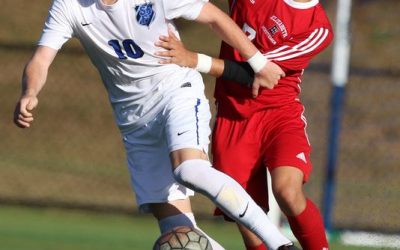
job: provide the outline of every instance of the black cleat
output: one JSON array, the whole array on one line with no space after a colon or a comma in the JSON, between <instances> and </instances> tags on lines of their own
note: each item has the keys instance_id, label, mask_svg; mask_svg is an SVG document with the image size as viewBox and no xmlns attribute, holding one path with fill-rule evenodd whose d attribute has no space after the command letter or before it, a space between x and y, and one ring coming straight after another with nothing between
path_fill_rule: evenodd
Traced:
<instances>
[{"instance_id":1,"label":"black cleat","mask_svg":"<svg viewBox=\"0 0 400 250\"><path fill-rule=\"evenodd\" d=\"M277 250L300 250L300 249L293 245L295 244L291 243L289 244L280 246Z\"/></svg>"}]
</instances>

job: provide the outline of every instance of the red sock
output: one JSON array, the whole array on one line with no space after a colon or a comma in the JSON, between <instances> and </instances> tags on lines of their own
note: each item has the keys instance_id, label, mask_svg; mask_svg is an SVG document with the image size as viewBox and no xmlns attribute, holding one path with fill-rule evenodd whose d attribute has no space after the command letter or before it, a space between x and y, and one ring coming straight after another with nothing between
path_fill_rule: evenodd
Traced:
<instances>
[{"instance_id":1,"label":"red sock","mask_svg":"<svg viewBox=\"0 0 400 250\"><path fill-rule=\"evenodd\" d=\"M288 220L293 233L296 237L304 250L328 250L328 244L325 232L323 221L319 210L316 206L312 201L307 199L307 202L305 210L297 216L288 216Z\"/></svg>"},{"instance_id":2,"label":"red sock","mask_svg":"<svg viewBox=\"0 0 400 250\"><path fill-rule=\"evenodd\" d=\"M258 246L254 247L246 246L246 250L268 250L266 246L262 243L263 244L261 244Z\"/></svg>"}]
</instances>

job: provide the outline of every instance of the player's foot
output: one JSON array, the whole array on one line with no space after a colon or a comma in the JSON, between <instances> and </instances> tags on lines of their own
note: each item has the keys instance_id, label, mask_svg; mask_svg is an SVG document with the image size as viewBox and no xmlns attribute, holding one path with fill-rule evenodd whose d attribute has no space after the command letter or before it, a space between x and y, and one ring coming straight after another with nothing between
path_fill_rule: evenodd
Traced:
<instances>
[{"instance_id":1,"label":"player's foot","mask_svg":"<svg viewBox=\"0 0 400 250\"><path fill-rule=\"evenodd\" d=\"M293 245L295 244L291 243L290 244L284 245L279 247L278 250L300 250L300 249Z\"/></svg>"}]
</instances>

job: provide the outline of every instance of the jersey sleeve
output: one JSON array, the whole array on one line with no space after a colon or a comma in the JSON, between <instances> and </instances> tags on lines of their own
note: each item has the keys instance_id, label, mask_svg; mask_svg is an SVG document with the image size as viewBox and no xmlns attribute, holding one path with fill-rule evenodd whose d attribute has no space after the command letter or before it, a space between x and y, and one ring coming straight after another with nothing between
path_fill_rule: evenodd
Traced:
<instances>
[{"instance_id":1,"label":"jersey sleeve","mask_svg":"<svg viewBox=\"0 0 400 250\"><path fill-rule=\"evenodd\" d=\"M332 31L330 27L316 27L316 28L298 35L291 38L287 41L272 49L268 52L263 54L267 59L273 61L281 67L287 70L301 70L306 68L313 57L319 53L323 50L330 44L333 39L333 35Z\"/></svg>"},{"instance_id":2,"label":"jersey sleeve","mask_svg":"<svg viewBox=\"0 0 400 250\"><path fill-rule=\"evenodd\" d=\"M203 7L208 1L209 0L163 0L164 10L166 18L166 19L171 20L171 19L180 18L180 17L188 20L192 20L196 19L199 15Z\"/></svg>"},{"instance_id":3,"label":"jersey sleeve","mask_svg":"<svg viewBox=\"0 0 400 250\"><path fill-rule=\"evenodd\" d=\"M73 29L71 24L67 17L68 9L64 0L54 0L49 10L47 19L44 26L41 36L38 42L38 45L46 46L54 49L59 50L65 42L71 38L73 34Z\"/></svg>"}]
</instances>

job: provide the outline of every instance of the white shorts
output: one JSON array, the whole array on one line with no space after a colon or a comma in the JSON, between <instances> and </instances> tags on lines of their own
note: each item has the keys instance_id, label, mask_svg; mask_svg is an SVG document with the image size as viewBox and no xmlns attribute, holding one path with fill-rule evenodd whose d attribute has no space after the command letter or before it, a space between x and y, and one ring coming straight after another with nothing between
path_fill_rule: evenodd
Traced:
<instances>
[{"instance_id":1,"label":"white shorts","mask_svg":"<svg viewBox=\"0 0 400 250\"><path fill-rule=\"evenodd\" d=\"M132 132L123 134L123 139L125 146L127 155L128 165L131 177L132 185L136 195L136 199L140 212L149 212L148 203L160 203L187 198L188 196L195 195L193 191L179 184L175 181L169 156L170 152L180 149L187 148L193 148L208 152L209 138L211 132L209 123L211 118L209 103L204 94L204 86L201 77L196 77L182 83L181 88L175 91L168 96L168 101L162 112L144 126Z\"/></svg>"}]
</instances>

